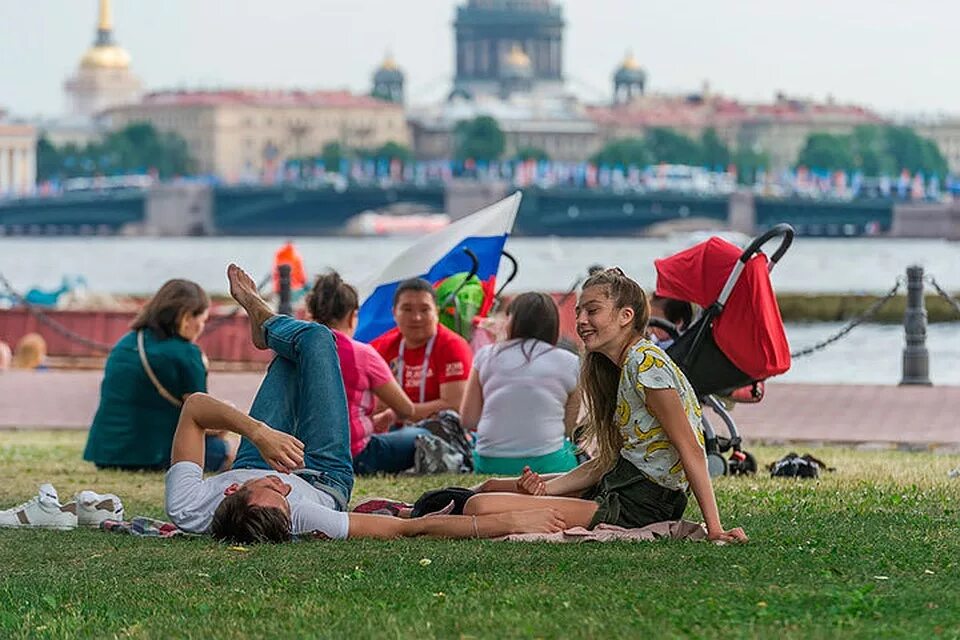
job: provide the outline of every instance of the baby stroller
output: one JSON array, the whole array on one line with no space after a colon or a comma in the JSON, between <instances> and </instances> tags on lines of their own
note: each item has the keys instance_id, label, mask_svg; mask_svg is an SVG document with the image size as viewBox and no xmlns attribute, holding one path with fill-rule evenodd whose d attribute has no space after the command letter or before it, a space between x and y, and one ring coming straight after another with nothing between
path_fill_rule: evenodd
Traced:
<instances>
[{"instance_id":1,"label":"baby stroller","mask_svg":"<svg viewBox=\"0 0 960 640\"><path fill-rule=\"evenodd\" d=\"M769 273L792 244L794 229L786 224L779 224L755 239L743 250L721 238L715 237L670 257L656 260L657 280L656 295L694 302L704 309L699 318L681 334L669 322L651 318L651 325L662 327L675 341L665 350L684 372L703 405L710 407L726 425L730 437L719 437L704 413L703 420L710 476L755 472L757 467L754 457L741 449L742 442L733 419L719 398L739 390L740 401L759 401L762 397L762 380L786 372L790 366L790 352ZM769 260L761 251L762 246L774 238L780 238L780 244ZM721 454L731 450L729 461ZM750 387L746 394L741 390Z\"/></svg>"}]
</instances>

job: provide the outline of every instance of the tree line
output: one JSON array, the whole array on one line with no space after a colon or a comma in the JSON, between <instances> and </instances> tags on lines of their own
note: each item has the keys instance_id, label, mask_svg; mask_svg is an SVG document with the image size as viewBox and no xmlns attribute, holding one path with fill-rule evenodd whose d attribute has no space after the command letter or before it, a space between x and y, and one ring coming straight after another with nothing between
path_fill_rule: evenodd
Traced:
<instances>
[{"instance_id":1,"label":"tree line","mask_svg":"<svg viewBox=\"0 0 960 640\"><path fill-rule=\"evenodd\" d=\"M82 145L71 143L59 146L53 144L44 136L40 137L37 144L37 178L41 181L56 180L95 175L155 174L161 179L179 175L189 175L195 171L196 165L188 150L186 141L178 134L158 132L151 124L137 123L106 135L101 140Z\"/></svg>"}]
</instances>

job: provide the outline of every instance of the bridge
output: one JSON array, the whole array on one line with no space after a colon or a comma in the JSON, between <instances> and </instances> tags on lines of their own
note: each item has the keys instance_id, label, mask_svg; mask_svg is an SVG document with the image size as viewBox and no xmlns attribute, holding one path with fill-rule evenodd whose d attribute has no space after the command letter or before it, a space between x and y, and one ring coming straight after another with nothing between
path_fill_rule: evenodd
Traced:
<instances>
[{"instance_id":1,"label":"bridge","mask_svg":"<svg viewBox=\"0 0 960 640\"><path fill-rule=\"evenodd\" d=\"M165 185L146 191L103 193L70 193L59 196L0 201L0 235L95 235L154 233L170 235L334 235L342 232L347 219L364 211L404 208L421 212L449 212L456 217L492 201L509 189L504 185L467 197L460 192L477 191L476 184L434 184L420 185L319 185L235 186ZM791 223L803 235L848 236L872 233L884 234L905 225L894 225L895 202L887 199L840 201L756 197L744 191L730 196L664 192L648 192L526 187L515 229L516 235L619 236L644 234L652 225L696 218L749 233L783 222Z\"/></svg>"}]
</instances>

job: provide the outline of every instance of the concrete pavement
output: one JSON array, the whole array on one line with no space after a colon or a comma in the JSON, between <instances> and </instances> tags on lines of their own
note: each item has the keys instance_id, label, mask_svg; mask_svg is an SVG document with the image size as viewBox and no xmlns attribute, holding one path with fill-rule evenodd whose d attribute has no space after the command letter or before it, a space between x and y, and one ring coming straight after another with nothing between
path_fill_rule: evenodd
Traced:
<instances>
[{"instance_id":1,"label":"concrete pavement","mask_svg":"<svg viewBox=\"0 0 960 640\"><path fill-rule=\"evenodd\" d=\"M767 383L765 400L755 405L738 405L732 413L746 442L884 443L923 446L960 446L960 387L910 387L854 385L784 384ZM52 370L39 372L9 371L0 374L0 429L87 429L96 410L102 374L101 370L73 371ZM233 403L240 409L248 410L262 377L262 373L211 372L209 380L210 393ZM712 423L725 435L721 422L716 418Z\"/></svg>"}]
</instances>

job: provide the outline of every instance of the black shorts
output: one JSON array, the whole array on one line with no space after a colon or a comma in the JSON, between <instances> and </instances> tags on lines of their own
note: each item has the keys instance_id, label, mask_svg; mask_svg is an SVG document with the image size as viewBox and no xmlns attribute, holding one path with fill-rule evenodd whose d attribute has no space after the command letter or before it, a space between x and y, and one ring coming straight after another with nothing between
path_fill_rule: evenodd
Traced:
<instances>
[{"instance_id":1,"label":"black shorts","mask_svg":"<svg viewBox=\"0 0 960 640\"><path fill-rule=\"evenodd\" d=\"M620 457L615 467L603 476L597 485L585 493L582 497L597 502L598 508L588 527L592 529L598 524L603 523L629 528L640 528L657 522L681 520L689 498L684 491L668 489L652 481L627 459Z\"/></svg>"}]
</instances>

